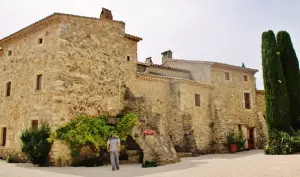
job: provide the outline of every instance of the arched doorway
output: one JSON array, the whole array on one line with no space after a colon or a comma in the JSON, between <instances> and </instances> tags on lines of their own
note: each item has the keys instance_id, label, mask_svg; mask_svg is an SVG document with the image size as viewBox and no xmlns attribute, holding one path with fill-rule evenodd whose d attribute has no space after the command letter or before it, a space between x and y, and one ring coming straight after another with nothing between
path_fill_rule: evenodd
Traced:
<instances>
[{"instance_id":1,"label":"arched doorway","mask_svg":"<svg viewBox=\"0 0 300 177\"><path fill-rule=\"evenodd\" d=\"M130 136L128 136L125 142L125 150L121 152L120 157L120 161L122 161L122 163L143 163L143 151L133 138Z\"/></svg>"}]
</instances>

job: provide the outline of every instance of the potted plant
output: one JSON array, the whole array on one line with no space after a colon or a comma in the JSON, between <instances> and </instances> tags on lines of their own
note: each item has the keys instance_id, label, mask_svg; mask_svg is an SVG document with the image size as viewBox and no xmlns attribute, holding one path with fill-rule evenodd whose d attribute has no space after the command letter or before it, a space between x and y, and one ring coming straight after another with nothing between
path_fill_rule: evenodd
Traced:
<instances>
[{"instance_id":1,"label":"potted plant","mask_svg":"<svg viewBox=\"0 0 300 177\"><path fill-rule=\"evenodd\" d=\"M230 152L232 153L236 153L238 149L237 144L237 140L236 135L232 132L231 132L226 136L227 140L227 143L229 147Z\"/></svg>"}]
</instances>

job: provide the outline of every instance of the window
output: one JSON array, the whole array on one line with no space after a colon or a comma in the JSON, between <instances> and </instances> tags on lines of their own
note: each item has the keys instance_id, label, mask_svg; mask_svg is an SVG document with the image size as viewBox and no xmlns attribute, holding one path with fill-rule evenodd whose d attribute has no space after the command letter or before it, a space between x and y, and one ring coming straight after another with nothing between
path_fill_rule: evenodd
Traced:
<instances>
[{"instance_id":1,"label":"window","mask_svg":"<svg viewBox=\"0 0 300 177\"><path fill-rule=\"evenodd\" d=\"M42 44L43 42L43 38L39 38L38 40L38 44Z\"/></svg>"},{"instance_id":2,"label":"window","mask_svg":"<svg viewBox=\"0 0 300 177\"><path fill-rule=\"evenodd\" d=\"M251 109L250 95L250 93L244 93L244 99L245 109Z\"/></svg>"},{"instance_id":3,"label":"window","mask_svg":"<svg viewBox=\"0 0 300 177\"><path fill-rule=\"evenodd\" d=\"M6 85L6 95L4 96L8 97L11 96L11 82L8 82Z\"/></svg>"},{"instance_id":4,"label":"window","mask_svg":"<svg viewBox=\"0 0 300 177\"><path fill-rule=\"evenodd\" d=\"M6 127L2 127L1 129L0 136L1 134L0 139L0 146L6 146L6 142L7 132L7 128Z\"/></svg>"},{"instance_id":5,"label":"window","mask_svg":"<svg viewBox=\"0 0 300 177\"><path fill-rule=\"evenodd\" d=\"M244 81L248 81L248 76L247 75L243 75L243 79Z\"/></svg>"},{"instance_id":6,"label":"window","mask_svg":"<svg viewBox=\"0 0 300 177\"><path fill-rule=\"evenodd\" d=\"M127 61L130 61L130 56L127 56Z\"/></svg>"},{"instance_id":7,"label":"window","mask_svg":"<svg viewBox=\"0 0 300 177\"><path fill-rule=\"evenodd\" d=\"M11 56L12 54L12 50L9 50L8 52L8 56Z\"/></svg>"},{"instance_id":8,"label":"window","mask_svg":"<svg viewBox=\"0 0 300 177\"><path fill-rule=\"evenodd\" d=\"M40 74L41 75L37 75L36 86L36 90L41 90L42 86L42 75Z\"/></svg>"},{"instance_id":9,"label":"window","mask_svg":"<svg viewBox=\"0 0 300 177\"><path fill-rule=\"evenodd\" d=\"M195 94L195 106L200 106L200 95L199 94Z\"/></svg>"},{"instance_id":10,"label":"window","mask_svg":"<svg viewBox=\"0 0 300 177\"><path fill-rule=\"evenodd\" d=\"M230 74L227 72L225 72L225 80L230 80Z\"/></svg>"},{"instance_id":11,"label":"window","mask_svg":"<svg viewBox=\"0 0 300 177\"><path fill-rule=\"evenodd\" d=\"M32 129L36 129L34 130L38 129L38 120L32 120Z\"/></svg>"}]
</instances>

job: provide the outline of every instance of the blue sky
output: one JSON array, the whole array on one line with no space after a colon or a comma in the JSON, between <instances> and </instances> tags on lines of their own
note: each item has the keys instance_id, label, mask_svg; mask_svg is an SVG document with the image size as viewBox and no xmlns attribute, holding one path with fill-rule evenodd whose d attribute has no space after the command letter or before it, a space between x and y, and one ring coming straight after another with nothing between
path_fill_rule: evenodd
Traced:
<instances>
[{"instance_id":1,"label":"blue sky","mask_svg":"<svg viewBox=\"0 0 300 177\"><path fill-rule=\"evenodd\" d=\"M261 36L262 32L270 29L276 33L280 30L285 30L289 32L292 38L296 52L300 54L300 1L294 0L227 0L134 0L54 0L48 1L28 0L24 1L18 0L1 1L0 12L1 27L0 30L0 39L30 24L55 12L69 13L79 15L95 17L99 16L102 7L112 10L114 18L126 22L126 32L135 35L142 37L144 40L140 42L138 51L139 61L144 61L145 58L151 56L155 63L161 63L161 52L172 49L174 58L197 60L208 60L229 63L229 64L240 65L244 62L247 67L256 68L261 71L257 74L257 87L262 90L263 86L261 67Z\"/></svg>"}]
</instances>

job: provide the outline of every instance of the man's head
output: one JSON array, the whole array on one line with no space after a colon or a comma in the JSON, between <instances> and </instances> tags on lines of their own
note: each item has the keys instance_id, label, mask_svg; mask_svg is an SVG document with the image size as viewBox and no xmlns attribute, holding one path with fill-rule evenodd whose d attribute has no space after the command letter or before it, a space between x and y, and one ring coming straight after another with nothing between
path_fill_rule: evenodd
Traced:
<instances>
[{"instance_id":1,"label":"man's head","mask_svg":"<svg viewBox=\"0 0 300 177\"><path fill-rule=\"evenodd\" d=\"M112 138L116 138L117 137L116 133L113 133L112 136Z\"/></svg>"}]
</instances>

